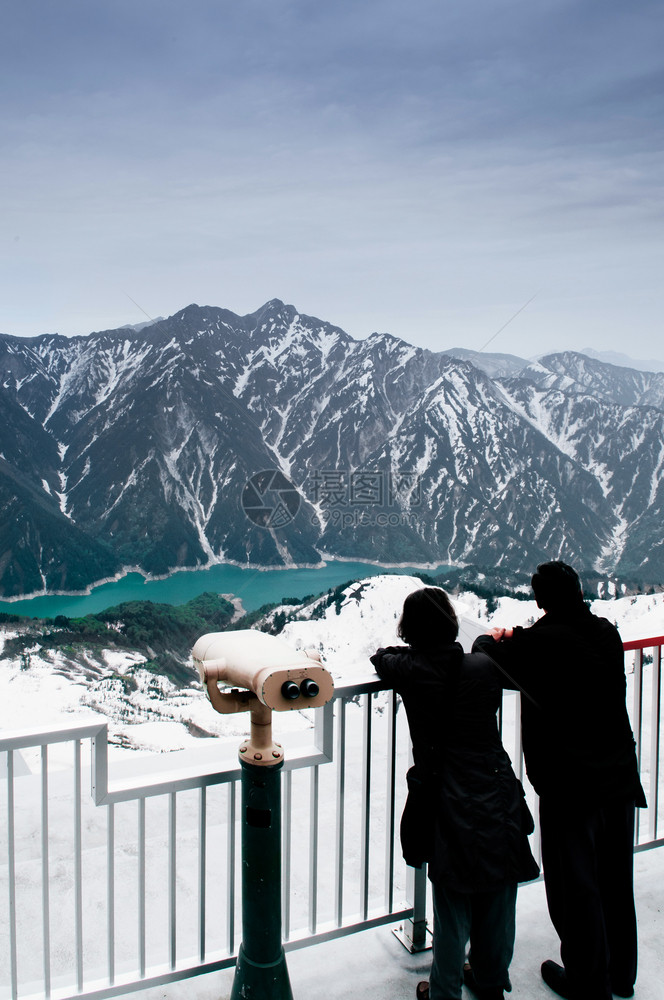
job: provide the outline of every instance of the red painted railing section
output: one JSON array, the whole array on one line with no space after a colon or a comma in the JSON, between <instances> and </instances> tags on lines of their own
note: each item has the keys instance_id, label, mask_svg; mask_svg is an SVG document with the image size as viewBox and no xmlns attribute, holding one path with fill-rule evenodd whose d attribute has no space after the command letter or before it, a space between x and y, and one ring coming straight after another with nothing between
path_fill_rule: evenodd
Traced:
<instances>
[{"instance_id":1,"label":"red painted railing section","mask_svg":"<svg viewBox=\"0 0 664 1000\"><path fill-rule=\"evenodd\" d=\"M654 638L630 640L622 643L625 651L638 649L642 649L664 645L664 636L654 637Z\"/></svg>"}]
</instances>

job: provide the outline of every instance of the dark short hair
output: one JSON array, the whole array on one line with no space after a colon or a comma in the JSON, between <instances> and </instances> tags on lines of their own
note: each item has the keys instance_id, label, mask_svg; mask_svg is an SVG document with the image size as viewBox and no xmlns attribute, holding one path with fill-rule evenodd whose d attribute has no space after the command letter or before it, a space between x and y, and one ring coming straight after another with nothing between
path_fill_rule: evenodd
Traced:
<instances>
[{"instance_id":1,"label":"dark short hair","mask_svg":"<svg viewBox=\"0 0 664 1000\"><path fill-rule=\"evenodd\" d=\"M454 642L458 633L458 620L453 606L445 591L436 587L424 587L408 595L404 602L402 614L397 629L398 636L410 646L418 648L429 648Z\"/></svg>"},{"instance_id":2,"label":"dark short hair","mask_svg":"<svg viewBox=\"0 0 664 1000\"><path fill-rule=\"evenodd\" d=\"M546 611L554 611L573 610L583 604L583 593L579 577L575 570L570 566L560 561L552 561L539 565L531 581L532 588L538 605Z\"/></svg>"}]
</instances>

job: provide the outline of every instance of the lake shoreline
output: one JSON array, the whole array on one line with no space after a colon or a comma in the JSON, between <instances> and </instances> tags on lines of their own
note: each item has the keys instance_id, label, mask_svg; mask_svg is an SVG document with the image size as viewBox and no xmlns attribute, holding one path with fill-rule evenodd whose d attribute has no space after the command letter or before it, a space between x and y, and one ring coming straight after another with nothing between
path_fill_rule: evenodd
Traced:
<instances>
[{"instance_id":1,"label":"lake shoreline","mask_svg":"<svg viewBox=\"0 0 664 1000\"><path fill-rule=\"evenodd\" d=\"M226 566L257 573L305 570L322 570L332 563L348 563L357 564L358 560L321 552L322 560L317 563L278 565L246 564L231 560L214 560L203 565L175 567L166 574L148 574L138 566L125 566L114 575L96 580L85 588L78 590L47 590L35 591L25 594L0 597L0 605L33 600L38 598L75 597L87 597L104 585L117 583L132 574L140 575L146 584L173 579L176 574L202 572L221 566ZM425 563L386 563L376 560L359 560L362 564L388 570L411 569L424 572L453 564ZM456 567L462 567L460 562Z\"/></svg>"},{"instance_id":2,"label":"lake shoreline","mask_svg":"<svg viewBox=\"0 0 664 1000\"><path fill-rule=\"evenodd\" d=\"M414 575L442 572L448 568L448 564L419 566L359 561L348 559L327 559L318 564L302 566L247 566L229 562L219 562L196 569L180 568L167 575L150 577L134 567L127 567L113 577L79 592L46 592L0 600L0 611L29 618L52 619L60 615L74 619L98 613L112 606L134 601L160 603L176 606L185 604L203 593L230 594L239 599L247 613L267 604L277 604L288 599L300 599L325 592L350 580L363 579L384 573Z\"/></svg>"}]
</instances>

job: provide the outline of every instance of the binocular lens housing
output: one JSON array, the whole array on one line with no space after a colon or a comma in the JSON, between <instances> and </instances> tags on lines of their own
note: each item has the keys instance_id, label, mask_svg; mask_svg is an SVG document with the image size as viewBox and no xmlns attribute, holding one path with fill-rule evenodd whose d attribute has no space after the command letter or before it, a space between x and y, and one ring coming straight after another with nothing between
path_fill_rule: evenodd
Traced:
<instances>
[{"instance_id":1,"label":"binocular lens housing","mask_svg":"<svg viewBox=\"0 0 664 1000\"><path fill-rule=\"evenodd\" d=\"M281 693L284 698L288 700L294 701L301 695L307 698L315 698L319 693L319 685L311 678L305 678L299 686L294 681L290 680L284 682L281 687Z\"/></svg>"},{"instance_id":2,"label":"binocular lens housing","mask_svg":"<svg viewBox=\"0 0 664 1000\"><path fill-rule=\"evenodd\" d=\"M288 700L296 700L300 695L300 689L294 681L284 681L281 687L281 693L284 698Z\"/></svg>"},{"instance_id":3,"label":"binocular lens housing","mask_svg":"<svg viewBox=\"0 0 664 1000\"><path fill-rule=\"evenodd\" d=\"M312 678L307 678L300 684L300 691L304 697L312 698L317 696L319 692L319 686Z\"/></svg>"}]
</instances>

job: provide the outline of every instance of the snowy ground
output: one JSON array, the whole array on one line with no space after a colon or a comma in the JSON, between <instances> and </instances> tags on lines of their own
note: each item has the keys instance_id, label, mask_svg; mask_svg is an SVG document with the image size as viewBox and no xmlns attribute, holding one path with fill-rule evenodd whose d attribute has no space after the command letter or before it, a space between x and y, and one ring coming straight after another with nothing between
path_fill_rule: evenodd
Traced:
<instances>
[{"instance_id":1,"label":"snowy ground","mask_svg":"<svg viewBox=\"0 0 664 1000\"><path fill-rule=\"evenodd\" d=\"M429 975L431 951L411 956L387 926L288 954L287 961L294 1000L346 1000L365 997L369 1000L414 1000L416 983ZM542 961L549 958L559 961L558 941L547 915L544 887L542 882L520 887L517 908L517 934L514 958L510 970L513 989L509 1000L556 1000L555 994L542 982L539 969ZM635 890L639 928L639 971L634 1000L661 1000L664 993L664 954L661 947L662 915L664 908L664 850L658 849L635 855ZM228 1000L233 982L233 969L134 994L137 1000ZM462 1000L474 1000L474 996L464 987Z\"/></svg>"}]
</instances>

